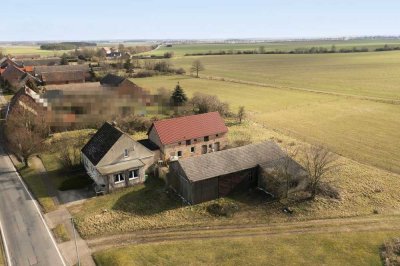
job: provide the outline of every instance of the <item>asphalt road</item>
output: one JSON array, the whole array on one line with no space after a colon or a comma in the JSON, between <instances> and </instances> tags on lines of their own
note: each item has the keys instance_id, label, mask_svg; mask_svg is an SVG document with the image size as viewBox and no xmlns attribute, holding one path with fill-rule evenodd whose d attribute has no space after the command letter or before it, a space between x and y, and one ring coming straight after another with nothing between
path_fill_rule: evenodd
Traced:
<instances>
[{"instance_id":1,"label":"asphalt road","mask_svg":"<svg viewBox=\"0 0 400 266\"><path fill-rule=\"evenodd\" d=\"M52 266L65 265L57 248L53 238L47 228L37 206L28 192L22 183L10 159L0 145L0 223L4 237L4 243L7 247L10 259L11 265L15 266L36 265L50 265ZM0 103L3 99L0 91Z\"/></svg>"}]
</instances>

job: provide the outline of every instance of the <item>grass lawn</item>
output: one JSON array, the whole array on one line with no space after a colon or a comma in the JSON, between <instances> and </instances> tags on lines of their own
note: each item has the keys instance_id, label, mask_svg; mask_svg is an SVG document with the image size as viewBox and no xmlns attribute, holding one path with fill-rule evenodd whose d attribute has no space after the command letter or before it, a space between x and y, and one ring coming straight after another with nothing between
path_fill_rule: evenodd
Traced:
<instances>
[{"instance_id":1,"label":"grass lawn","mask_svg":"<svg viewBox=\"0 0 400 266\"><path fill-rule=\"evenodd\" d=\"M330 49L332 45L335 45L338 50L342 48L348 48L350 49L354 47L366 47L372 50L379 47L380 48L387 44L394 46L400 46L400 40L353 40L349 41L304 41L282 42L252 43L228 44L175 44L171 47L162 46L159 50L142 53L147 54L162 55L166 52L174 52L175 56L181 57L189 53L203 53L211 51L213 52L226 51L233 50L231 51L246 50L257 50L260 46L264 46L265 51L273 51L277 50L286 51L290 51L296 48L324 47Z\"/></svg>"},{"instance_id":2,"label":"grass lawn","mask_svg":"<svg viewBox=\"0 0 400 266\"><path fill-rule=\"evenodd\" d=\"M53 200L49 195L44 183L42 179L36 170L32 168L24 168L23 165L18 165L17 168L25 182L28 186L30 190L43 208L44 212L50 212L56 209L57 208Z\"/></svg>"},{"instance_id":3,"label":"grass lawn","mask_svg":"<svg viewBox=\"0 0 400 266\"><path fill-rule=\"evenodd\" d=\"M135 83L155 92L157 88L163 87L171 89L179 82L189 96L196 92L201 92L216 95L221 99L228 102L231 106L232 111L236 112L240 105L245 106L251 120L261 124L270 129L277 130L291 136L311 143L326 145L335 152L358 161L400 173L400 144L399 140L400 124L397 117L400 112L400 105L389 104L338 96L274 88L220 81L193 78L181 76L162 76L153 78L133 79Z\"/></svg>"},{"instance_id":4,"label":"grass lawn","mask_svg":"<svg viewBox=\"0 0 400 266\"><path fill-rule=\"evenodd\" d=\"M143 244L117 248L95 253L93 257L98 265L261 265L352 265L381 265L379 249L385 240L399 234L392 232L347 232L349 233L283 235L247 238L238 238L226 240L214 239L182 241L167 242L152 244Z\"/></svg>"},{"instance_id":5,"label":"grass lawn","mask_svg":"<svg viewBox=\"0 0 400 266\"><path fill-rule=\"evenodd\" d=\"M165 185L161 182L149 182L149 183L121 190L114 193L88 200L80 205L72 206L68 208L76 219L77 227L83 238L94 238L103 235L119 234L139 230L162 228L172 228L192 226L209 226L227 224L248 224L282 222L287 221L288 217L281 212L282 204L268 202L266 198L254 192L248 192L192 206L183 205L178 198L165 192ZM342 197L340 201L319 197L313 202L307 201L292 205L295 214L289 220L293 221L326 218L359 216L372 214L375 210L382 214L396 214L400 208L400 198L398 192L400 188L399 176L382 170L361 164L345 158L341 158L342 167L328 178L334 186L338 187ZM258 142L273 139L284 145L291 143L293 148L300 148L305 144L275 131L266 129L258 124L246 123L242 125L229 126L229 141L234 142L246 135L251 135L251 142ZM239 210L232 218L216 217L207 212L207 207L216 202L223 204L229 202L238 206Z\"/></svg>"},{"instance_id":6,"label":"grass lawn","mask_svg":"<svg viewBox=\"0 0 400 266\"><path fill-rule=\"evenodd\" d=\"M4 249L1 237L0 240L0 266L4 266L5 265L6 257L5 259Z\"/></svg>"}]
</instances>

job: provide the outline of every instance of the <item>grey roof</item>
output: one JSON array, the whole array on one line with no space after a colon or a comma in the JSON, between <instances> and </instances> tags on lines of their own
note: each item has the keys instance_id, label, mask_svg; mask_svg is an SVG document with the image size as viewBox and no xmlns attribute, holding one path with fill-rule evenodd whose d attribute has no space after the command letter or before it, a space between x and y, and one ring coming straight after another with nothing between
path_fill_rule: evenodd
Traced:
<instances>
[{"instance_id":1,"label":"grey roof","mask_svg":"<svg viewBox=\"0 0 400 266\"><path fill-rule=\"evenodd\" d=\"M253 144L221 151L207 154L201 156L193 157L172 162L180 165L185 173L187 178L191 181L196 181L203 180L240 171L256 167L261 164L276 160L285 156L285 154L276 143L270 141L258 144Z\"/></svg>"},{"instance_id":2,"label":"grey roof","mask_svg":"<svg viewBox=\"0 0 400 266\"><path fill-rule=\"evenodd\" d=\"M107 75L103 77L100 81L101 84L104 85L117 86L125 80L125 79L126 78L122 77L112 74L107 74Z\"/></svg>"},{"instance_id":3,"label":"grey roof","mask_svg":"<svg viewBox=\"0 0 400 266\"><path fill-rule=\"evenodd\" d=\"M82 153L91 161L93 165L97 165L99 162L106 154L117 141L123 133L119 130L107 122L103 124L103 125L89 141L82 149Z\"/></svg>"}]
</instances>

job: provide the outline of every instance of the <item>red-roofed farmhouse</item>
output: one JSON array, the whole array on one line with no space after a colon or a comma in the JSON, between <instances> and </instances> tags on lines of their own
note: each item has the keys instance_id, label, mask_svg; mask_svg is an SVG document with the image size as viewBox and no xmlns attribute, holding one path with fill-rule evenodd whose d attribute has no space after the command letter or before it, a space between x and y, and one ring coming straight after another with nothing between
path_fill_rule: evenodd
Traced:
<instances>
[{"instance_id":1,"label":"red-roofed farmhouse","mask_svg":"<svg viewBox=\"0 0 400 266\"><path fill-rule=\"evenodd\" d=\"M218 112L212 112L210 113L181 117L157 121L150 127L148 134L149 140L156 144L160 148L161 158L164 160L168 160L172 157L187 157L204 154L224 149L227 144L227 135L228 129L225 125L224 121Z\"/></svg>"}]
</instances>

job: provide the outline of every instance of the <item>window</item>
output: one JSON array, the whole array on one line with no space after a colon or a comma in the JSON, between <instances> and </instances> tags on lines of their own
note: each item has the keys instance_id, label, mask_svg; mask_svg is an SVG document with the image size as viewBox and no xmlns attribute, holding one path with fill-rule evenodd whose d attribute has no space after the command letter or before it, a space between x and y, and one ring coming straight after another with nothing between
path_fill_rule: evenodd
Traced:
<instances>
[{"instance_id":1,"label":"window","mask_svg":"<svg viewBox=\"0 0 400 266\"><path fill-rule=\"evenodd\" d=\"M129 178L130 180L135 179L139 177L139 169L135 169L130 171L129 172Z\"/></svg>"},{"instance_id":2,"label":"window","mask_svg":"<svg viewBox=\"0 0 400 266\"><path fill-rule=\"evenodd\" d=\"M204 139L204 141L209 141L209 136L205 136Z\"/></svg>"},{"instance_id":3,"label":"window","mask_svg":"<svg viewBox=\"0 0 400 266\"><path fill-rule=\"evenodd\" d=\"M120 183L124 181L125 179L122 173L117 173L119 174L115 174L114 177L114 183Z\"/></svg>"},{"instance_id":4,"label":"window","mask_svg":"<svg viewBox=\"0 0 400 266\"><path fill-rule=\"evenodd\" d=\"M182 151L178 151L177 153L178 157L182 157Z\"/></svg>"},{"instance_id":5,"label":"window","mask_svg":"<svg viewBox=\"0 0 400 266\"><path fill-rule=\"evenodd\" d=\"M181 145L181 142L178 142L178 145Z\"/></svg>"},{"instance_id":6,"label":"window","mask_svg":"<svg viewBox=\"0 0 400 266\"><path fill-rule=\"evenodd\" d=\"M191 145L191 140L186 140L186 145Z\"/></svg>"},{"instance_id":7,"label":"window","mask_svg":"<svg viewBox=\"0 0 400 266\"><path fill-rule=\"evenodd\" d=\"M212 144L209 144L209 148L211 149L212 148Z\"/></svg>"},{"instance_id":8,"label":"window","mask_svg":"<svg viewBox=\"0 0 400 266\"><path fill-rule=\"evenodd\" d=\"M219 134L216 134L216 137L219 137Z\"/></svg>"},{"instance_id":9,"label":"window","mask_svg":"<svg viewBox=\"0 0 400 266\"><path fill-rule=\"evenodd\" d=\"M195 147L191 147L191 153L194 153L195 151Z\"/></svg>"},{"instance_id":10,"label":"window","mask_svg":"<svg viewBox=\"0 0 400 266\"><path fill-rule=\"evenodd\" d=\"M124 152L124 156L125 158L128 157L129 153L128 149L125 149Z\"/></svg>"},{"instance_id":11,"label":"window","mask_svg":"<svg viewBox=\"0 0 400 266\"><path fill-rule=\"evenodd\" d=\"M197 142L197 139L194 139L194 142Z\"/></svg>"}]
</instances>

